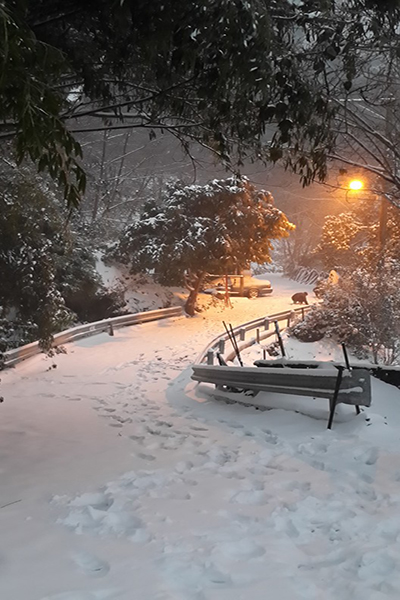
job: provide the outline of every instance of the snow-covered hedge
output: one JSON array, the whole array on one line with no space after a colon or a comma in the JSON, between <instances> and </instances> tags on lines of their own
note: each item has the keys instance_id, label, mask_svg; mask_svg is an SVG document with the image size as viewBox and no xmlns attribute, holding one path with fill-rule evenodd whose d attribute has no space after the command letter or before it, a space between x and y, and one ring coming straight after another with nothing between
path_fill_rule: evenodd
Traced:
<instances>
[{"instance_id":1,"label":"snow-covered hedge","mask_svg":"<svg viewBox=\"0 0 400 600\"><path fill-rule=\"evenodd\" d=\"M313 307L304 320L291 328L291 333L303 341L309 341L326 336L345 343L359 355L365 357L371 353L375 362L379 360L387 364L393 363L398 359L400 351L400 293L398 282L400 266L397 262L389 261L373 274L361 269L356 270L351 276L342 277L338 284L326 286L323 303Z\"/></svg>"}]
</instances>

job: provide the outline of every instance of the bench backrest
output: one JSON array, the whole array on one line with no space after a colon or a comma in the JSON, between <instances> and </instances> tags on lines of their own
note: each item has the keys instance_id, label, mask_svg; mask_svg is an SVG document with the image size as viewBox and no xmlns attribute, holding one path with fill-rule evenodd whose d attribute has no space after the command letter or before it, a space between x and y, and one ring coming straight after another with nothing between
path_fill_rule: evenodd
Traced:
<instances>
[{"instance_id":1,"label":"bench backrest","mask_svg":"<svg viewBox=\"0 0 400 600\"><path fill-rule=\"evenodd\" d=\"M332 399L336 384L338 371L333 367L313 369L273 368L237 367L198 365L194 365L192 379L217 385L233 387L246 390L274 392ZM350 371L344 371L337 400L337 403L356 405L371 406L371 397L370 374L367 369L354 369Z\"/></svg>"}]
</instances>

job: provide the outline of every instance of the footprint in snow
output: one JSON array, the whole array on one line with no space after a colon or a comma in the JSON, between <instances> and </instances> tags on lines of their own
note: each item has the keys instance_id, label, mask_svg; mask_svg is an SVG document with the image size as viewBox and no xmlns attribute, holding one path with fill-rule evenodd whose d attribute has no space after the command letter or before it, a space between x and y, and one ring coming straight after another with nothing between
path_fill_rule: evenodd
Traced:
<instances>
[{"instance_id":1,"label":"footprint in snow","mask_svg":"<svg viewBox=\"0 0 400 600\"><path fill-rule=\"evenodd\" d=\"M225 470L222 472L224 476L225 477L229 479L235 479L242 480L246 478L245 474L242 473L235 470L228 469L230 470Z\"/></svg>"},{"instance_id":2,"label":"footprint in snow","mask_svg":"<svg viewBox=\"0 0 400 600\"><path fill-rule=\"evenodd\" d=\"M144 460L151 461L155 460L156 457L150 454L140 453L138 453L137 456L142 459Z\"/></svg>"},{"instance_id":3,"label":"footprint in snow","mask_svg":"<svg viewBox=\"0 0 400 600\"><path fill-rule=\"evenodd\" d=\"M190 461L181 461L177 463L175 467L175 471L178 473L183 474L190 470L194 467L194 464Z\"/></svg>"},{"instance_id":4,"label":"footprint in snow","mask_svg":"<svg viewBox=\"0 0 400 600\"><path fill-rule=\"evenodd\" d=\"M311 490L311 483L306 481L307 482L290 481L292 482L286 483L283 485L283 489L285 489L289 491L296 491L307 492Z\"/></svg>"},{"instance_id":5,"label":"footprint in snow","mask_svg":"<svg viewBox=\"0 0 400 600\"><path fill-rule=\"evenodd\" d=\"M357 495L361 497L363 499L368 501L375 502L377 499L377 495L374 489L370 486L365 486L361 487L361 486L355 489Z\"/></svg>"},{"instance_id":6,"label":"footprint in snow","mask_svg":"<svg viewBox=\"0 0 400 600\"><path fill-rule=\"evenodd\" d=\"M265 549L261 546L257 544L252 540L243 539L235 541L223 542L218 543L213 550L213 554L222 554L223 558L238 560L257 558L265 554Z\"/></svg>"},{"instance_id":7,"label":"footprint in snow","mask_svg":"<svg viewBox=\"0 0 400 600\"><path fill-rule=\"evenodd\" d=\"M320 442L306 442L298 445L297 450L298 453L303 455L310 456L318 456L327 452L328 448L327 444Z\"/></svg>"},{"instance_id":8,"label":"footprint in snow","mask_svg":"<svg viewBox=\"0 0 400 600\"><path fill-rule=\"evenodd\" d=\"M252 431L248 430L244 430L242 433L243 436L246 437L254 437L254 433Z\"/></svg>"},{"instance_id":9,"label":"footprint in snow","mask_svg":"<svg viewBox=\"0 0 400 600\"><path fill-rule=\"evenodd\" d=\"M109 572L110 568L108 563L100 559L94 555L87 552L80 552L73 555L73 560L80 569L83 572L87 575L94 577L103 577Z\"/></svg>"},{"instance_id":10,"label":"footprint in snow","mask_svg":"<svg viewBox=\"0 0 400 600\"><path fill-rule=\"evenodd\" d=\"M128 417L124 418L117 415L111 415L111 418L117 421L122 424L129 423L133 422L132 421L132 419Z\"/></svg>"},{"instance_id":11,"label":"footprint in snow","mask_svg":"<svg viewBox=\"0 0 400 600\"><path fill-rule=\"evenodd\" d=\"M363 580L374 579L380 579L383 581L395 570L396 566L394 559L384 550L378 550L380 551L368 552L363 555L360 562L360 566L358 570L358 577Z\"/></svg>"},{"instance_id":12,"label":"footprint in snow","mask_svg":"<svg viewBox=\"0 0 400 600\"><path fill-rule=\"evenodd\" d=\"M376 463L379 456L379 451L377 447L373 447L364 453L365 454L358 459L365 463L366 465L371 466L375 464Z\"/></svg>"},{"instance_id":13,"label":"footprint in snow","mask_svg":"<svg viewBox=\"0 0 400 600\"><path fill-rule=\"evenodd\" d=\"M238 492L237 492L231 497L230 502L245 505L253 505L253 506L266 504L271 497L266 494L263 490L243 490Z\"/></svg>"},{"instance_id":14,"label":"footprint in snow","mask_svg":"<svg viewBox=\"0 0 400 600\"><path fill-rule=\"evenodd\" d=\"M374 482L374 478L370 475L364 473L360 473L362 474L359 474L360 479L365 482L369 484L371 484Z\"/></svg>"},{"instance_id":15,"label":"footprint in snow","mask_svg":"<svg viewBox=\"0 0 400 600\"><path fill-rule=\"evenodd\" d=\"M318 470L325 471L326 467L325 463L321 461L316 460L312 460L309 465Z\"/></svg>"},{"instance_id":16,"label":"footprint in snow","mask_svg":"<svg viewBox=\"0 0 400 600\"><path fill-rule=\"evenodd\" d=\"M143 443L145 439L145 436L137 435L131 435L129 436L128 436L130 440L137 441L139 443Z\"/></svg>"},{"instance_id":17,"label":"footprint in snow","mask_svg":"<svg viewBox=\"0 0 400 600\"><path fill-rule=\"evenodd\" d=\"M271 444L273 445L277 445L279 441L279 439L276 435L271 432L270 432L266 434L265 439L266 442Z\"/></svg>"},{"instance_id":18,"label":"footprint in snow","mask_svg":"<svg viewBox=\"0 0 400 600\"><path fill-rule=\"evenodd\" d=\"M190 427L191 430L198 431L209 431L208 429L203 427L192 425Z\"/></svg>"}]
</instances>

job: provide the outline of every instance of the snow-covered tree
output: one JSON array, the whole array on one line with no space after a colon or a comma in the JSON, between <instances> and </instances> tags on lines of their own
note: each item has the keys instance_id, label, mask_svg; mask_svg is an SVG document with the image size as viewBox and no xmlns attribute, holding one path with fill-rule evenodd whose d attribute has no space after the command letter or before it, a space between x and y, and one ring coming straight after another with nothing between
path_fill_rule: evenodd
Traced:
<instances>
[{"instance_id":1,"label":"snow-covered tree","mask_svg":"<svg viewBox=\"0 0 400 600\"><path fill-rule=\"evenodd\" d=\"M292 328L292 334L304 341L310 341L328 336L338 342L343 342L361 356L365 357L371 354L375 362L381 361L387 364L392 363L399 359L400 347L400 291L398 283L400 275L400 261L386 259L379 271L371 272L360 268L354 270L352 274L341 277L337 284L326 286L323 303L313 307L304 320Z\"/></svg>"},{"instance_id":2,"label":"snow-covered tree","mask_svg":"<svg viewBox=\"0 0 400 600\"><path fill-rule=\"evenodd\" d=\"M80 240L78 235L73 233L63 214L56 196L44 181L32 175L32 171L28 166L18 170L10 160L2 158L0 167L0 351L39 339L44 347L49 347L52 334L65 328L78 319L85 320L95 320L113 315L120 307L120 301L114 294L110 294L102 287L100 277L95 271L93 254L84 242Z\"/></svg>"},{"instance_id":3,"label":"snow-covered tree","mask_svg":"<svg viewBox=\"0 0 400 600\"><path fill-rule=\"evenodd\" d=\"M388 206L385 221L385 239L382 245L380 217L381 204L380 199L373 196L350 204L347 212L326 217L319 243L313 253L327 271L334 269L340 274L339 282L333 285L326 281L319 282L315 291L324 303L313 309L304 322L294 328L294 333L304 340L316 339L322 335L328 335L339 341L346 343L360 352L371 351L376 361L380 357L386 362L391 362L397 358L399 349L400 297L398 284L400 273L400 211L393 206Z\"/></svg>"},{"instance_id":4,"label":"snow-covered tree","mask_svg":"<svg viewBox=\"0 0 400 600\"><path fill-rule=\"evenodd\" d=\"M56 271L54 261L54 254L64 245L63 236L63 222L56 207L47 195L35 185L35 181L20 175L11 168L0 174L0 279L2 283L0 287L0 304L3 329L11 331L2 341L3 351L12 341L16 345L40 338L44 345L48 344L52 333L70 323L72 319L58 290L55 280Z\"/></svg>"},{"instance_id":5,"label":"snow-covered tree","mask_svg":"<svg viewBox=\"0 0 400 600\"><path fill-rule=\"evenodd\" d=\"M230 270L247 268L250 262L264 263L269 262L273 239L285 237L294 227L282 212L274 206L272 195L267 191L259 190L245 178L232 177L224 180L215 180L203 186L174 184L167 188L161 205L152 201L147 202L139 220L126 229L113 255L132 265L133 271L154 270L157 280L167 284L190 282L190 293L186 306L188 314L194 315L196 298L206 273L224 273Z\"/></svg>"},{"instance_id":6,"label":"snow-covered tree","mask_svg":"<svg viewBox=\"0 0 400 600\"><path fill-rule=\"evenodd\" d=\"M358 267L362 268L369 272L374 272L384 259L400 259L400 210L391 206L388 207L385 240L383 247L380 242L379 220L380 200L372 198L354 203L349 211L333 216L326 216L320 240L313 253L327 271L334 269L343 274L347 271L351 272Z\"/></svg>"}]
</instances>

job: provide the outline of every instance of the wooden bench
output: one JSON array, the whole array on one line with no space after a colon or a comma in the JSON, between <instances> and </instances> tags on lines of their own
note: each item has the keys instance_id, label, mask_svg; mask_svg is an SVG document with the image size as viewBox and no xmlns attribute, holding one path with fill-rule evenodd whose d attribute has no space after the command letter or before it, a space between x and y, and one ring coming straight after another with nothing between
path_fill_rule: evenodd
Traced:
<instances>
[{"instance_id":1,"label":"wooden bench","mask_svg":"<svg viewBox=\"0 0 400 600\"><path fill-rule=\"evenodd\" d=\"M220 389L228 388L238 391L244 391L251 390L255 393L262 391L323 398L329 399L329 411L328 428L331 428L337 404L341 403L355 406L357 415L360 411L359 406L371 406L371 395L370 374L367 369L354 367L350 371L340 364L324 363L317 363L304 368L304 363L297 362L295 367L286 364L278 366L270 366L275 361L256 361L256 367L237 367L209 365L194 365L192 379L203 382L212 383Z\"/></svg>"}]
</instances>

